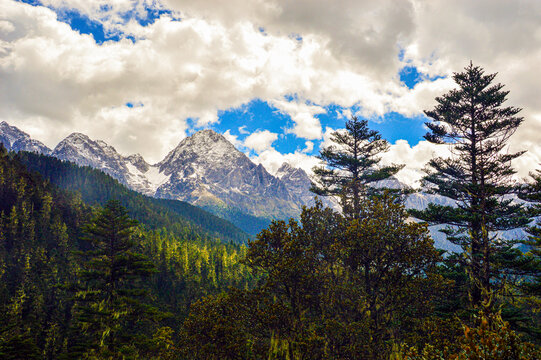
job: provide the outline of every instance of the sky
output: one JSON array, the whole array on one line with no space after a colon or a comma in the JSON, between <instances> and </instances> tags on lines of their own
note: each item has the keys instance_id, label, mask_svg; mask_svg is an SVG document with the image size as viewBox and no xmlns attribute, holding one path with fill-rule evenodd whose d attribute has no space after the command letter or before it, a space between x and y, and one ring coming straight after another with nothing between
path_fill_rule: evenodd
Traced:
<instances>
[{"instance_id":1,"label":"sky","mask_svg":"<svg viewBox=\"0 0 541 360\"><path fill-rule=\"evenodd\" d=\"M521 108L525 120L509 142L509 151L528 150L514 164L522 178L541 165L541 146L541 0L522 0L425 0L197 0L0 0L0 119L22 129L51 148L72 132L82 132L94 139L102 139L125 155L139 153L150 163L158 162L184 138L207 127L223 134L256 163L261 163L273 174L285 160L308 171L319 162L315 156L330 143L330 133L340 129L353 114L365 119L391 143L390 151L382 156L382 163L407 164L397 178L413 186L423 174L422 170L429 159L447 151L424 140L426 118L423 111L434 107L435 98L454 88L452 73L462 71L471 61L489 73L498 73L496 78L509 92L507 105Z\"/></svg>"}]
</instances>

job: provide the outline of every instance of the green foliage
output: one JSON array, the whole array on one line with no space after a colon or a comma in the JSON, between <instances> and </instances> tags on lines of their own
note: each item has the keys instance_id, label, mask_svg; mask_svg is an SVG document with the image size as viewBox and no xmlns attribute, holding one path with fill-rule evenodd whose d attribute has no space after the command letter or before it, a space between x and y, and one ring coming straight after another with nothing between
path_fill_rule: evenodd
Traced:
<instances>
[{"instance_id":1,"label":"green foliage","mask_svg":"<svg viewBox=\"0 0 541 360\"><path fill-rule=\"evenodd\" d=\"M75 296L76 306L76 318L75 325L80 335L79 341L85 339L83 357L96 356L119 358L128 357L135 358L138 348L137 338L144 334L144 329L154 327L147 321L156 322L163 314L143 301L148 292L142 285L142 280L156 272L154 264L145 256L136 252L137 244L134 238L134 233L137 222L129 218L125 208L117 201L111 200L84 228L85 235L83 239L91 243L91 248L81 254L78 290ZM82 348L78 343L77 348Z\"/></svg>"},{"instance_id":2,"label":"green foliage","mask_svg":"<svg viewBox=\"0 0 541 360\"><path fill-rule=\"evenodd\" d=\"M459 87L435 99L437 103L434 109L424 113L433 121L426 123L430 131L425 137L430 142L449 145L452 149L452 156L448 158L436 157L429 161L424 183L436 193L456 201L457 207L431 204L425 211L411 211L414 216L431 224L447 224L451 226L444 230L448 240L462 247L464 254L463 260L471 279L470 290L473 305L477 306L501 285L508 266L513 265L511 259L501 262L503 252L510 250L509 244L496 236L496 231L513 229L526 225L529 220L523 213L521 205L513 202L505 196L516 191L511 177L515 172L509 163L523 153L508 154L503 151L510 137L524 119L516 116L521 110L513 107L502 107L508 93L501 84L492 84L496 74L485 75L482 69L471 64L461 73L455 73L453 79Z\"/></svg>"},{"instance_id":3,"label":"green foliage","mask_svg":"<svg viewBox=\"0 0 541 360\"><path fill-rule=\"evenodd\" d=\"M40 177L30 173L17 161L0 149L0 325L0 348L5 358L21 358L56 358L63 348L71 304L68 296L62 286L74 279L68 265L72 262L68 239L78 237L81 220L91 212L77 197L57 191L54 187L42 181Z\"/></svg>"},{"instance_id":4,"label":"green foliage","mask_svg":"<svg viewBox=\"0 0 541 360\"><path fill-rule=\"evenodd\" d=\"M37 172L56 186L66 190L80 192L83 201L90 205L104 206L106 202L112 199L119 200L128 210L130 216L152 229L167 228L178 236L185 238L190 236L193 240L198 237L217 238L238 243L245 243L250 238L247 234L230 223L199 208L188 203L175 200L157 199L140 194L127 188L111 177L100 171L89 167L83 167L51 157L27 152L21 152L16 155L17 159L33 171Z\"/></svg>"},{"instance_id":5,"label":"green foliage","mask_svg":"<svg viewBox=\"0 0 541 360\"><path fill-rule=\"evenodd\" d=\"M312 359L347 358L380 359L390 354L389 344L394 339L403 339L431 314L431 300L443 285L441 277L432 273L440 257L428 235L427 226L407 221L407 214L395 196L388 193L364 203L357 219L345 217L318 203L314 208L305 208L299 223L292 219L287 223L277 220L260 233L247 251L246 264L265 275L256 290L242 292L234 291L220 297L208 298L194 306L184 326L184 337L187 344L208 344L211 337L214 343L190 351L199 351L196 358L233 358Z\"/></svg>"},{"instance_id":6,"label":"green foliage","mask_svg":"<svg viewBox=\"0 0 541 360\"><path fill-rule=\"evenodd\" d=\"M420 351L415 347L402 346L398 351L396 348L391 358L397 360L445 360L449 359L454 360L530 360L539 359L541 355L541 350L532 344L525 342L510 328L508 323L503 321L499 313L491 314L480 312L476 319L477 325L472 327L463 324L463 335L458 339L459 349L452 352L447 348L440 350L431 345L427 345Z\"/></svg>"},{"instance_id":7,"label":"green foliage","mask_svg":"<svg viewBox=\"0 0 541 360\"><path fill-rule=\"evenodd\" d=\"M530 237L522 242L527 252L521 268L522 274L527 276L520 285L521 291L526 294L535 296L539 298L541 295L541 221L537 217L537 221L530 225L527 229ZM541 216L541 169L536 172L531 174L532 181L523 188L521 194L521 198L527 201L532 205L529 209L531 216L536 217Z\"/></svg>"},{"instance_id":8,"label":"green foliage","mask_svg":"<svg viewBox=\"0 0 541 360\"><path fill-rule=\"evenodd\" d=\"M332 195L341 197L344 213L357 215L359 211L363 195L368 191L373 192L377 190L366 186L372 183L386 179L397 173L405 165L379 166L380 159L379 154L389 151L389 143L377 132L368 128L366 120L360 120L354 115L351 120L346 122L346 132L336 131L332 133L331 140L337 145L332 145L323 149L318 157L325 164L314 167L313 171L316 177L316 182L312 184L312 191L319 195L327 196Z\"/></svg>"},{"instance_id":9,"label":"green foliage","mask_svg":"<svg viewBox=\"0 0 541 360\"><path fill-rule=\"evenodd\" d=\"M29 172L16 155L0 151L0 349L2 358L37 358L42 359L79 358L98 339L90 334L102 324L109 326L114 333L130 336L116 341L127 357L138 355L147 359L175 358L177 336L191 304L203 296L218 293L232 286L244 289L251 288L257 279L241 261L247 247L211 237L196 227L178 217L170 217L181 221L170 223L159 213L150 212L145 218L151 223L127 228L135 245L115 258L117 274L123 274L124 280L119 285L125 299L115 303L117 307L109 306L101 297L106 291L107 270L104 251L83 240L82 228L92 216L92 209L83 202L80 195L60 190L37 174ZM154 308L173 314L167 318L131 326L124 320L116 324L90 320L86 334L81 327L83 312L74 306L74 291L79 290L77 306L87 306L89 319L93 316L91 309L98 309L101 318L115 310L121 319L126 317L130 308L143 312ZM150 259L157 269L142 282L138 279L141 271L152 268ZM105 226L114 216L107 216L100 219ZM125 266L137 264L139 271L133 272ZM79 262L81 254L85 254L90 262ZM145 302L138 303L138 297L148 293ZM154 231L146 230L156 224L164 225ZM105 233L95 231L93 241ZM87 304L81 301L84 294ZM81 285L79 289L70 284Z\"/></svg>"}]
</instances>

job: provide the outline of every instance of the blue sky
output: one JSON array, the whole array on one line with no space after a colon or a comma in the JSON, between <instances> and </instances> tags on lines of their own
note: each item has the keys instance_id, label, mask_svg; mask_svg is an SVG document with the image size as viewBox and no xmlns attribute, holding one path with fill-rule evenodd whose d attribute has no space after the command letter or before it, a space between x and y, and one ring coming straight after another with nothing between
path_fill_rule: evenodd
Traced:
<instances>
[{"instance_id":1,"label":"blue sky","mask_svg":"<svg viewBox=\"0 0 541 360\"><path fill-rule=\"evenodd\" d=\"M279 134L278 138L273 144L274 148L281 153L288 153L305 149L306 139L301 138L287 131L295 125L289 116L267 102L258 98L254 98L238 107L218 110L218 122L204 126L197 126L197 119L187 118L189 127L186 133L190 134L202 128L212 128L221 133L228 131L240 140L244 139L253 132L266 130ZM407 117L396 112L390 112L383 115L368 117L370 127L380 132L384 138L393 143L400 139L406 139L410 145L415 145L421 140L426 131L422 124L427 120L424 116ZM97 45L109 41L116 42L122 39L128 39L135 42L134 37L119 31L107 30L101 22L93 19L76 9L64 8L49 7L58 14L58 20L67 24L76 32L92 35ZM321 123L323 131L327 128L336 129L343 128L346 118L340 114L347 110L357 113L361 110L358 106L347 108L334 104L321 106L325 109L325 113L314 115ZM152 24L164 14L171 15L171 10L154 8L145 4L144 9L145 13L143 17L134 10L121 13L121 22L127 23L132 20L136 21L142 26L147 26ZM411 89L418 83L428 78L417 70L416 66L406 65L397 74L403 86ZM310 154L317 154L322 139L311 139L316 145ZM32 0L21 1L36 6L44 6L40 1ZM129 108L145 105L134 101L124 104ZM296 96L287 95L283 97L291 101L299 101ZM102 5L103 12L107 12L111 8ZM301 42L302 37L295 33L295 38ZM434 80L441 77L429 78ZM404 56L399 52L399 57Z\"/></svg>"},{"instance_id":2,"label":"blue sky","mask_svg":"<svg viewBox=\"0 0 541 360\"><path fill-rule=\"evenodd\" d=\"M540 75L532 71L541 61L541 38L534 36L541 31L541 2L498 2L478 0L473 8L468 1L449 2L444 0L377 1L358 0L337 8L332 0L211 0L199 1L175 0L8 0L3 3L0 18L0 77L0 118L22 129L51 147L74 131L86 133L92 138L105 140L123 154L140 153L151 163L159 161L183 138L201 129L210 128L228 136L240 149L272 171L284 160L309 171L330 129L342 129L349 113L368 119L370 127L377 130L393 145L383 161L408 164L402 175L406 182L418 179L426 162L438 150L424 141L426 116L422 112L434 106L434 98L454 88L450 74L460 71L471 60L491 73L498 72L498 78L510 92L510 105L521 107L526 120L510 143L518 150L530 150L519 165L521 174L525 174L541 161L541 148L537 136L541 131Z\"/></svg>"}]
</instances>

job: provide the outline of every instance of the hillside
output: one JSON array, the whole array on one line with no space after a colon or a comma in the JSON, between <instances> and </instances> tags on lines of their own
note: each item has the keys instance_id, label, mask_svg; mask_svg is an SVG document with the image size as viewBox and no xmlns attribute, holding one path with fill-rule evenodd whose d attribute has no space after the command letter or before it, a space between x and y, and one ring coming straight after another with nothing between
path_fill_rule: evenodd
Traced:
<instances>
[{"instance_id":1,"label":"hillside","mask_svg":"<svg viewBox=\"0 0 541 360\"><path fill-rule=\"evenodd\" d=\"M158 199L143 195L127 188L115 179L99 170L84 166L83 167L48 156L25 152L21 152L16 155L17 159L31 170L39 173L53 184L63 189L80 193L83 201L91 205L102 205L111 199L119 199L126 207L130 215L151 229L158 229L165 228L179 235L185 233L187 227L195 233L200 233L229 242L243 243L248 241L249 235L236 227L232 224L197 207L181 201Z\"/></svg>"}]
</instances>

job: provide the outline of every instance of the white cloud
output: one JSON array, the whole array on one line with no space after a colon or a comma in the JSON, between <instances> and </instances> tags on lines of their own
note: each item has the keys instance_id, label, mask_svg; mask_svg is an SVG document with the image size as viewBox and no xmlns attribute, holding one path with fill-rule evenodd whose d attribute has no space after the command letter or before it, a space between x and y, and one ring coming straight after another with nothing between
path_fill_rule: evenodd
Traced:
<instances>
[{"instance_id":1,"label":"white cloud","mask_svg":"<svg viewBox=\"0 0 541 360\"><path fill-rule=\"evenodd\" d=\"M243 145L241 141L239 140L237 136L231 134L229 128L227 131L223 133L223 136L231 143L236 147L238 148Z\"/></svg>"},{"instance_id":2,"label":"white cloud","mask_svg":"<svg viewBox=\"0 0 541 360\"><path fill-rule=\"evenodd\" d=\"M311 141L306 141L305 144L306 148L301 152L307 153L311 153L313 151L314 147L314 143Z\"/></svg>"},{"instance_id":3,"label":"white cloud","mask_svg":"<svg viewBox=\"0 0 541 360\"><path fill-rule=\"evenodd\" d=\"M271 174L275 174L285 161L294 167L300 168L307 172L307 174L311 174L314 166L319 164L319 160L315 156L311 156L301 152L287 153L283 154L272 148L270 148L253 157L252 155L251 160L258 164L262 164Z\"/></svg>"},{"instance_id":4,"label":"white cloud","mask_svg":"<svg viewBox=\"0 0 541 360\"><path fill-rule=\"evenodd\" d=\"M273 142L278 139L278 134L271 132L267 130L257 131L249 135L244 141L244 146L257 152L260 153L271 148Z\"/></svg>"},{"instance_id":5,"label":"white cloud","mask_svg":"<svg viewBox=\"0 0 541 360\"><path fill-rule=\"evenodd\" d=\"M513 150L528 149L529 153L516 163L522 173L528 173L524 167L537 167L541 156L538 137L541 132L541 77L536 70L541 60L541 1L467 0L394 1L344 0L338 5L330 0L195 0L44 0L43 4L56 8L72 8L103 24L106 31L134 36L138 41L125 40L98 45L90 35L82 35L58 20L55 11L10 0L0 2L0 118L18 126L52 147L71 131L80 131L109 142L123 153L140 152L151 161L157 161L185 136L188 118L196 119L199 127L217 122L217 111L237 107L259 97L291 116L294 125L289 131L306 140L326 139L318 118L328 104L360 108L363 116L382 115L392 110L413 117L434 106L434 99L454 86L450 78L419 83L411 90L400 84L397 74L401 67L409 63L428 75L450 76L453 71L461 71L470 59L490 72L500 72L496 80L505 84L509 94L509 105L523 107L524 123L510 141ZM164 15L146 28L133 20L126 22L124 14L131 11L143 18L149 5L173 9L174 16ZM295 93L300 101L286 102L283 97ZM145 104L142 108L126 108L126 102ZM403 62L397 57L401 49L405 50ZM407 152L422 151L413 146ZM177 14L183 21L174 21Z\"/></svg>"},{"instance_id":6,"label":"white cloud","mask_svg":"<svg viewBox=\"0 0 541 360\"><path fill-rule=\"evenodd\" d=\"M249 131L246 130L246 125L244 125L238 128L238 132L241 134L249 134Z\"/></svg>"},{"instance_id":7,"label":"white cloud","mask_svg":"<svg viewBox=\"0 0 541 360\"><path fill-rule=\"evenodd\" d=\"M299 137L313 140L322 138L322 131L319 119L315 118L314 115L325 113L325 109L319 106L306 104L297 100L292 101L280 100L275 100L270 103L284 113L288 114L294 122L295 124L293 128L286 131L292 133Z\"/></svg>"}]
</instances>

